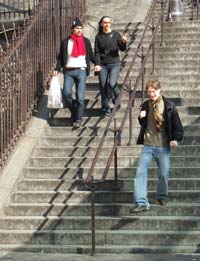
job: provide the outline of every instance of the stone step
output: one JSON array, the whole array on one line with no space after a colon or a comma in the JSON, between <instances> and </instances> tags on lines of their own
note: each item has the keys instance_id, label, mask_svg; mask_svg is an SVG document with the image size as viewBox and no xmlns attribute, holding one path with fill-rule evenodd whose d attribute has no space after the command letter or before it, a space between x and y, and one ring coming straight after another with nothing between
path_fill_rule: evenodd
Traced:
<instances>
[{"instance_id":1,"label":"stone step","mask_svg":"<svg viewBox=\"0 0 200 261\"><path fill-rule=\"evenodd\" d=\"M199 106L199 101L197 98L200 98L200 90L193 90L186 88L188 89L176 90L177 89L171 90L163 90L163 95L171 99L175 99L180 100L187 98L187 99L191 98L195 98L194 101L195 101L198 103L195 105ZM94 90L88 89L89 90L85 93L86 99L95 99L100 98L100 92L98 92ZM163 77L156 76L156 75L153 77L149 75L148 78L146 75L145 78L145 82L150 79L154 78L158 78L161 83L167 82L167 76ZM135 97L137 100L142 97L141 89L141 87L139 84ZM172 82L174 85L176 81L172 81ZM189 78L185 81L188 82ZM179 81L177 82L180 82L180 78ZM176 75L175 77L177 77ZM194 82L193 80L192 82ZM126 97L125 95L124 97ZM193 102L192 104L194 104ZM167 86L166 87L167 89Z\"/></svg>"},{"instance_id":2,"label":"stone step","mask_svg":"<svg viewBox=\"0 0 200 261\"><path fill-rule=\"evenodd\" d=\"M70 127L50 127L48 126L45 130L45 134L44 132L45 137L51 137L56 135L58 137L69 137L92 136L102 136L104 132L104 128L98 127L84 127L80 129L76 129L72 131L72 128ZM198 135L200 132L200 125L187 125L189 126L184 126L184 135ZM133 135L137 135L139 132L139 124L138 126L134 120L134 125L132 128ZM123 130L122 134L122 138L124 136L129 136L129 127L125 127ZM113 136L113 132L108 132L108 136L114 137Z\"/></svg>"},{"instance_id":3,"label":"stone step","mask_svg":"<svg viewBox=\"0 0 200 261\"><path fill-rule=\"evenodd\" d=\"M90 191L79 191L73 190L71 191L58 191L60 192L52 191L27 191L29 192L23 191L18 191L14 193L11 197L11 201L14 203L79 203L84 202L82 203L90 202ZM119 192L113 191L99 191L95 193L95 202L100 203L129 203L133 202L133 191L117 191ZM182 202L186 203L199 202L200 198L200 190L169 190L169 200L172 202ZM148 191L150 202L153 202L155 195L155 191Z\"/></svg>"},{"instance_id":4,"label":"stone step","mask_svg":"<svg viewBox=\"0 0 200 261\"><path fill-rule=\"evenodd\" d=\"M68 168L77 166L78 167L90 167L93 159L93 157L58 157L54 156L56 157L31 157L26 164L27 166L36 167L68 167ZM177 166L181 167L188 166L200 166L200 157L194 156L187 156L187 158L184 157L186 156L172 156L171 159L171 166ZM129 166L133 166L138 163L139 156L134 156L130 155L132 156L118 156L117 163L118 161L118 166L125 167ZM106 165L108 158L107 156L100 156L96 164L97 167L103 167ZM112 161L111 165L115 163L113 162ZM152 164L154 164L153 161Z\"/></svg>"},{"instance_id":5,"label":"stone step","mask_svg":"<svg viewBox=\"0 0 200 261\"><path fill-rule=\"evenodd\" d=\"M196 258L196 246L176 246L172 245L164 246L155 246L151 245L147 246L140 245L142 246L119 245L96 245L96 253L100 255L105 254L103 255L112 254L116 255L124 253L124 255L129 254L127 255L134 254L141 254L141 252L148 255L154 254L161 255L165 253L178 254L183 253L182 257L183 256L190 256L191 252ZM60 245L54 245L50 244L41 244L43 245L35 244L28 244L24 245L20 244L0 244L0 251L9 252L16 251L25 252L32 253L30 252L37 253L51 253L56 255L57 258L58 253L64 254L66 258L70 260L72 254L79 254L91 255L91 244L86 244ZM35 254L35 256L42 256L39 254Z\"/></svg>"},{"instance_id":6,"label":"stone step","mask_svg":"<svg viewBox=\"0 0 200 261\"><path fill-rule=\"evenodd\" d=\"M189 52L185 51L181 52L174 52L170 51L168 52L164 52L156 53L155 51L155 61L157 60L161 60L161 59L165 61L172 60L170 61L183 59L186 60L193 60L193 59L198 61L199 60L198 57L199 52L197 51ZM133 55L129 54L131 55L127 55L126 60L126 62L132 61ZM147 60L151 61L152 59L152 57L151 52ZM139 59L136 61L140 61ZM143 53L146 54L146 52Z\"/></svg>"},{"instance_id":7,"label":"stone step","mask_svg":"<svg viewBox=\"0 0 200 261\"><path fill-rule=\"evenodd\" d=\"M77 179L73 179L64 178L60 179L30 179L22 180L18 182L17 189L20 191L54 191L58 192L61 191L65 191L76 190L74 191L86 190L84 183L83 185L83 180ZM169 178L169 188L172 190L184 189L191 190L198 190L198 189L200 185L200 179L194 178L195 179L189 178L183 179L182 177L180 178ZM127 179L122 179L118 179L120 190L123 191L129 191L133 189L133 178ZM151 190L156 190L158 181L157 178L149 178L148 181L148 189ZM113 181L108 179L105 186L105 190L108 186L109 189L110 184L114 183Z\"/></svg>"},{"instance_id":8,"label":"stone step","mask_svg":"<svg viewBox=\"0 0 200 261\"><path fill-rule=\"evenodd\" d=\"M164 231L148 230L149 231L143 230L140 231L136 230L105 230L96 230L96 243L99 245L123 245L122 242L126 245L131 245L138 246L142 245L146 246L150 245L157 246L161 245L166 246L170 244L174 245L187 246L198 245L200 238L200 231L194 231L186 230L178 231L168 230ZM8 230L0 230L0 243L7 244L38 244L38 245L51 243L64 245L85 244L91 244L91 230L78 230L80 231L72 230L44 230L40 231L34 230L14 230L11 232Z\"/></svg>"},{"instance_id":9,"label":"stone step","mask_svg":"<svg viewBox=\"0 0 200 261\"><path fill-rule=\"evenodd\" d=\"M178 31L176 32L172 32L164 33L163 35L163 39L164 41L168 40L167 41L175 39L184 40L188 40L192 41L195 40L199 40L200 33L196 33L188 32L184 34L184 33ZM150 32L149 33L148 32L144 38L145 41L149 41L151 39L152 35ZM156 38L157 41L160 41L161 39L161 34L158 34ZM136 34L136 38L137 38L139 42L140 40L140 39L139 35Z\"/></svg>"},{"instance_id":10,"label":"stone step","mask_svg":"<svg viewBox=\"0 0 200 261\"><path fill-rule=\"evenodd\" d=\"M73 167L69 168L63 167L24 167L23 172L23 177L29 179L57 179L66 178L70 179L77 178L82 179L86 178L87 175L89 171L89 167ZM181 177L184 178L188 178L188 172L190 178L198 178L199 176L199 168L195 166L187 166L183 168L177 167L170 167L170 177L173 178L177 178ZM121 178L132 178L136 173L136 166L126 167L126 168L118 166L118 176ZM99 167L95 167L93 174L95 179L101 179L104 168ZM150 167L148 172L148 176L151 177L157 177L157 168L155 167ZM114 178L114 168L111 166L109 170L108 175L107 177L111 179Z\"/></svg>"},{"instance_id":11,"label":"stone step","mask_svg":"<svg viewBox=\"0 0 200 261\"><path fill-rule=\"evenodd\" d=\"M164 28L187 28L199 27L200 25L200 21L198 20L186 20L182 21L172 21L168 22L164 21ZM115 21L113 24L113 27L116 31L116 27L118 29L122 28L121 29L128 27L127 28L135 29L133 28L140 28L144 29L145 28L145 24L143 23L139 23L139 24L135 22L130 22L127 26L127 22L119 22ZM186 9L184 11L188 10L191 11L191 9L188 9L186 5ZM167 12L164 13L167 14Z\"/></svg>"},{"instance_id":12,"label":"stone step","mask_svg":"<svg viewBox=\"0 0 200 261\"><path fill-rule=\"evenodd\" d=\"M155 73L155 70L161 69L165 69L167 70L172 67L175 70L171 73L173 74L176 69L178 69L177 71L181 72L181 70L183 71L188 69L191 70L198 66L199 60L197 60L193 59L192 61L188 60L180 59L176 59L169 61L171 60L166 61L160 60L157 59L154 66L155 66L154 72L152 73ZM152 71L152 62L148 60L145 66L145 73L146 71L146 70L151 71ZM190 86L192 83L198 85L198 83L194 81L195 82L190 82L190 81L186 83L184 82L182 82L183 86L182 85L182 89L187 89L189 84ZM138 68L140 65L139 61L138 63L135 64L134 69L134 70L138 70ZM131 62L126 62L126 67L130 66ZM176 87L177 89L181 86L177 85ZM178 84L181 84L181 83L180 81ZM89 85L90 84L86 85L89 86Z\"/></svg>"},{"instance_id":13,"label":"stone step","mask_svg":"<svg viewBox=\"0 0 200 261\"><path fill-rule=\"evenodd\" d=\"M190 82L194 82L199 81L200 77L200 75L199 73L187 74L181 73L177 73L177 75L174 71L174 74L168 75L153 74L153 77L150 71L148 75L146 72L144 79L145 79L145 82L152 79L152 78L157 79L161 82L168 82L166 81L173 82L185 82L183 81ZM90 76L90 78L88 78L88 83L93 83L97 84L98 83L98 79L94 76ZM124 70L119 78L119 83L123 83L126 73ZM134 75L132 75L128 78L131 80L133 86L136 81L137 77ZM167 55L166 60L169 60L169 56L168 57ZM97 98L98 96L99 95L95 95L94 98ZM162 93L167 93L167 90L166 90ZM87 92L86 94L86 98L88 98ZM174 95L170 95L171 98ZM193 90L189 91L192 92ZM137 98L139 97L137 96L136 96ZM164 59L166 58L161 58ZM180 90L175 90L178 91ZM194 91L196 91L195 89ZM128 86L128 83L127 84Z\"/></svg>"},{"instance_id":14,"label":"stone step","mask_svg":"<svg viewBox=\"0 0 200 261\"><path fill-rule=\"evenodd\" d=\"M81 129L86 127L90 128L95 126L98 127L104 128L107 126L108 118L90 117L83 117ZM198 115L192 115L184 116L180 114L180 116L183 126L199 125L200 121L200 119ZM49 125L53 127L53 126L62 127L67 126L71 126L73 132L74 128L72 127L72 123L70 119L65 117L66 118L61 118L49 119ZM121 119L116 116L117 122L117 127L118 129L121 124L122 117ZM114 127L114 121L112 121L110 127L113 131ZM125 127L129 126L129 122L127 119L124 126ZM135 122L136 126L138 126L138 123L136 119Z\"/></svg>"},{"instance_id":15,"label":"stone step","mask_svg":"<svg viewBox=\"0 0 200 261\"><path fill-rule=\"evenodd\" d=\"M56 137L58 138L52 137L44 137L39 140L38 145L47 147L58 146L62 147L63 146L90 146L92 143L93 147L95 145L99 145L99 143L101 139L101 137L97 136L93 137L93 136L82 136L78 137L71 137L71 139L67 139L64 137ZM199 145L200 143L200 136L195 136L189 135L187 136L185 135L183 140L180 143L180 144L185 145ZM109 136L107 136L104 144L108 145L113 144L113 137ZM121 139L121 145L127 145L128 141L129 143L129 138L127 137L123 137L123 139ZM133 144L136 144L136 139L134 136L132 139Z\"/></svg>"},{"instance_id":16,"label":"stone step","mask_svg":"<svg viewBox=\"0 0 200 261\"><path fill-rule=\"evenodd\" d=\"M162 66L164 67L156 68L154 69L154 73L155 75L159 75L159 74L163 76L167 75L171 77L171 76L184 74L185 76L190 75L192 75L191 76L200 74L200 67L191 68L187 67L166 67ZM152 68L145 68L145 74L148 75L152 72ZM133 76L138 74L140 71L139 67L137 70L135 67L134 72L135 73L132 73Z\"/></svg>"},{"instance_id":17,"label":"stone step","mask_svg":"<svg viewBox=\"0 0 200 261\"><path fill-rule=\"evenodd\" d=\"M59 155L59 157L90 157L94 156L94 155L97 150L98 146L65 146L61 147L55 146L56 147L51 147L47 146L49 147L39 147L35 148L32 154L32 157L54 157ZM176 148L175 154L173 151L171 155L190 156L199 156L200 154L200 146L193 145L189 145L185 146L181 145ZM141 150L141 146L136 145L134 146L118 146L117 150L118 156L123 157L121 156L135 155L135 156L140 154ZM103 150L104 156L108 156L110 153L111 146L109 146L105 145L104 147L103 145Z\"/></svg>"},{"instance_id":18,"label":"stone step","mask_svg":"<svg viewBox=\"0 0 200 261\"><path fill-rule=\"evenodd\" d=\"M187 46L189 47L195 45L193 46L198 46L200 39L196 38L197 39L190 39L190 37L184 39L184 38L174 37L168 39L168 38L163 39L162 47L163 46L172 46L176 47L179 46L179 47L183 46ZM136 38L132 43L130 42L128 47L134 47L138 46L139 42L140 42L140 38ZM154 44L156 45L154 46L160 47L161 45L161 41L160 36L158 40L156 37ZM145 46L149 46L149 40L147 37L145 40L144 38L143 45Z\"/></svg>"},{"instance_id":19,"label":"stone step","mask_svg":"<svg viewBox=\"0 0 200 261\"><path fill-rule=\"evenodd\" d=\"M130 210L134 207L133 203L114 203L116 202L108 203L95 203L95 212L96 216L111 217L123 217L127 216L136 217L157 217L169 217L174 216L181 217L188 217L192 216L195 217L199 217L199 210L200 204L192 202L190 203L173 202L169 201L166 207L162 207L152 203L150 211L139 213L136 215L130 214ZM81 216L83 217L91 215L91 203L56 203L54 202L50 204L46 203L11 203L4 211L6 215L11 217L20 216L24 218L27 217L40 216L44 217L55 216L60 217Z\"/></svg>"},{"instance_id":20,"label":"stone step","mask_svg":"<svg viewBox=\"0 0 200 261\"><path fill-rule=\"evenodd\" d=\"M165 46L163 43L163 46L157 45L155 45L155 52L156 54L167 53L178 53L176 54L183 53L187 53L200 52L200 46L198 45L189 45ZM137 48L137 46L134 42L128 50L127 53L128 55L132 55L136 52ZM149 46L148 44L144 44L143 46L143 50L145 54L146 53ZM123 57L123 55L125 54L121 53L121 57ZM153 51L149 52L152 53L152 52Z\"/></svg>"},{"instance_id":21,"label":"stone step","mask_svg":"<svg viewBox=\"0 0 200 261\"><path fill-rule=\"evenodd\" d=\"M192 106L178 106L177 109L180 114L184 115L200 115L200 105L194 105ZM87 108L87 104L83 115L84 117L88 116L89 117L98 116L102 117L102 113L100 101L99 104L95 103L96 105L95 107L91 108ZM65 109L59 109L54 116L55 117L71 117L71 113L68 108L63 108ZM121 101L121 107L119 111L118 110L117 115L122 117L124 114L128 104L128 100L127 99L126 103L123 101ZM135 106L133 107L132 108L132 114L134 118L137 117L140 110L140 106ZM199 89L200 91L200 87L199 85Z\"/></svg>"},{"instance_id":22,"label":"stone step","mask_svg":"<svg viewBox=\"0 0 200 261\"><path fill-rule=\"evenodd\" d=\"M106 230L112 230L116 231L129 230L131 231L136 230L136 231L143 230L156 230L165 231L169 230L178 231L184 231L186 227L190 231L200 231L200 217L196 216L186 216L182 217L178 216L172 216L168 217L162 216L133 216L129 215L129 216L116 217L96 216L95 221L95 226L97 230L102 230L103 227L105 231ZM16 216L14 217L0 217L0 230L5 230L9 231L16 230L40 230L44 231L49 230L65 230L67 233L67 230L90 230L91 226L91 216L61 216L63 217L52 216L44 217L40 216L26 217Z\"/></svg>"}]
</instances>

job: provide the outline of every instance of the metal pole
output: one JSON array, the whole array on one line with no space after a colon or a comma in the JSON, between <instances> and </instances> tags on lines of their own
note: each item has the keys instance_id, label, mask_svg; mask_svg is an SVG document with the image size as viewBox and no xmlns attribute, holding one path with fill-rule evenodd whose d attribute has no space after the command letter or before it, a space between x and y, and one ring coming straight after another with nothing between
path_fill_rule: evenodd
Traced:
<instances>
[{"instance_id":1,"label":"metal pole","mask_svg":"<svg viewBox=\"0 0 200 261\"><path fill-rule=\"evenodd\" d=\"M152 48L152 70L151 74L155 73L154 72L155 66L155 44L153 41ZM155 29L154 24L154 18L152 18L152 36L153 34Z\"/></svg>"},{"instance_id":2,"label":"metal pole","mask_svg":"<svg viewBox=\"0 0 200 261\"><path fill-rule=\"evenodd\" d=\"M144 70L146 69L143 69L142 74L142 104L144 100ZM142 52L141 61L143 67L144 55L144 49L142 45Z\"/></svg>"},{"instance_id":3,"label":"metal pole","mask_svg":"<svg viewBox=\"0 0 200 261\"><path fill-rule=\"evenodd\" d=\"M131 146L132 144L132 107L130 107L129 112L129 139L128 146ZM130 89L129 94L129 102L131 98L131 92L132 94L131 87L131 79L129 83L130 84L129 91Z\"/></svg>"},{"instance_id":4,"label":"metal pole","mask_svg":"<svg viewBox=\"0 0 200 261\"><path fill-rule=\"evenodd\" d=\"M163 44L163 33L164 21L164 17L162 13L161 22L161 41L160 46L164 45ZM164 5L163 0L161 2L161 10L163 7L163 3ZM170 13L171 11L171 6L170 8Z\"/></svg>"},{"instance_id":5,"label":"metal pole","mask_svg":"<svg viewBox=\"0 0 200 261\"><path fill-rule=\"evenodd\" d=\"M114 158L114 172L115 182L117 186L118 178L118 160L117 162L118 158L117 153L117 147L119 146L117 146L115 151ZM116 122L116 118L114 118L114 142L117 137L118 140L117 131Z\"/></svg>"},{"instance_id":6,"label":"metal pole","mask_svg":"<svg viewBox=\"0 0 200 261\"><path fill-rule=\"evenodd\" d=\"M192 0L192 4L191 11L192 9L190 21L191 20L195 19L194 18L194 2Z\"/></svg>"},{"instance_id":7,"label":"metal pole","mask_svg":"<svg viewBox=\"0 0 200 261\"><path fill-rule=\"evenodd\" d=\"M92 185L91 192L91 224L92 240L92 250L91 255L94 256L95 254L96 241L95 238L95 186Z\"/></svg>"}]
</instances>

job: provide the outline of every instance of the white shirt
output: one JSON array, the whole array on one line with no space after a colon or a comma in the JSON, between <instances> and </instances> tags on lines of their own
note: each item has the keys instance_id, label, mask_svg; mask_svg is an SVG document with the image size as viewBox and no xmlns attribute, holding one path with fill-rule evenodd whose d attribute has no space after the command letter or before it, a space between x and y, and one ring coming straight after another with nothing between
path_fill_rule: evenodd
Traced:
<instances>
[{"instance_id":1,"label":"white shirt","mask_svg":"<svg viewBox=\"0 0 200 261\"><path fill-rule=\"evenodd\" d=\"M71 55L73 47L74 40L73 39L69 39L68 46L68 58L66 67L69 68L85 68L87 67L86 62L85 55L83 55L76 57L72 57Z\"/></svg>"}]
</instances>

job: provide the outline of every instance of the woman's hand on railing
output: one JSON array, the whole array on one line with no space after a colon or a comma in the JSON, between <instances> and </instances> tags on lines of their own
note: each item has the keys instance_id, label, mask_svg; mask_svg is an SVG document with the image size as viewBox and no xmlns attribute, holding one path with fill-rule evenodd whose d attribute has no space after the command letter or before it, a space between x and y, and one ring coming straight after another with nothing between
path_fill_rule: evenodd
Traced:
<instances>
[{"instance_id":1,"label":"woman's hand on railing","mask_svg":"<svg viewBox=\"0 0 200 261\"><path fill-rule=\"evenodd\" d=\"M122 34L122 43L126 43L127 41L127 37L125 33L123 36Z\"/></svg>"}]
</instances>

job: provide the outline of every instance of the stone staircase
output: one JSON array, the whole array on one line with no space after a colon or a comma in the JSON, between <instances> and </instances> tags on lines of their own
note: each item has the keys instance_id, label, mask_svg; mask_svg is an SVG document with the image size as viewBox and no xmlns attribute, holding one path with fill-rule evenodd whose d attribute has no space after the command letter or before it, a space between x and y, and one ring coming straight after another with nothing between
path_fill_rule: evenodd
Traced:
<instances>
[{"instance_id":1,"label":"stone staircase","mask_svg":"<svg viewBox=\"0 0 200 261\"><path fill-rule=\"evenodd\" d=\"M190 10L185 2L185 16L179 22L164 22L164 44L160 46L160 35L156 41L156 59L154 75L151 74L151 57L147 64L145 72L145 81L151 78L156 78L161 81L164 95L176 103L185 131L184 139L176 150L172 152L169 185L169 203L164 208L153 203L157 181L157 174L154 162L149 171L149 178L148 191L151 204L151 210L134 216L130 214L130 210L133 206L133 180L141 147L134 145L139 129L136 117L139 110L141 90L138 90L133 112L134 116L133 125L133 145L127 147L128 139L128 123L126 123L122 139L122 144L118 149L119 180L121 187L120 191L109 190L108 188L99 190L95 193L96 229L96 251L107 253L145 253L162 253L166 252L177 253L192 253L199 252L200 236L200 177L200 86L199 82L200 74L199 68L200 56L199 40L200 22L188 20ZM49 121L30 158L24 167L20 178L11 197L10 202L4 210L4 214L0 218L0 250L30 251L41 252L86 253L91 252L91 242L90 193L81 183L87 174L107 121L100 116L100 96L96 77L92 76L88 79L86 98L86 107L82 129L74 130L70 127L69 113L66 109L58 111L54 117ZM94 177L98 179L102 174L113 140L113 132L110 131L105 143L104 148L94 172ZM143 24L134 32L137 25L133 23L130 27L129 35L135 33L135 40L131 43L120 78L122 80L134 50L137 46L142 30ZM129 99L126 94L122 100L122 108L117 114L118 124ZM108 185L114 174L113 163L108 176ZM115 29L123 31L124 25L115 23ZM137 65L131 77L135 79L138 68ZM145 39L146 45L149 39Z\"/></svg>"}]
</instances>

